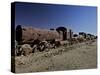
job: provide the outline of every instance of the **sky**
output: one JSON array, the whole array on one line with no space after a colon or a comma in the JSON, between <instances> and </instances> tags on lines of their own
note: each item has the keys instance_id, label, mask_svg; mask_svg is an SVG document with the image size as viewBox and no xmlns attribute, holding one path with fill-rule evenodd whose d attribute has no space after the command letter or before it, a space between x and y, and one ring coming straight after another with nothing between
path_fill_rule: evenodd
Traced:
<instances>
[{"instance_id":1,"label":"sky","mask_svg":"<svg viewBox=\"0 0 100 75\"><path fill-rule=\"evenodd\" d=\"M61 26L72 29L73 32L75 33L82 32L91 33L95 35L97 35L97 7L85 6L68 5L62 5L46 4L34 3L30 3L16 2L15 5L15 25L30 26L37 28L41 28L45 29L56 28L60 26Z\"/></svg>"}]
</instances>

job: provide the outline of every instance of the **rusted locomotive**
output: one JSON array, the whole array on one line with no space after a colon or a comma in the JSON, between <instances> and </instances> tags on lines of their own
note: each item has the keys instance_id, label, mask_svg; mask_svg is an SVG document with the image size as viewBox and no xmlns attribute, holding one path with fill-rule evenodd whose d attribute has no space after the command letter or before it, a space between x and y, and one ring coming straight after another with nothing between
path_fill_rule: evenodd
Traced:
<instances>
[{"instance_id":1,"label":"rusted locomotive","mask_svg":"<svg viewBox=\"0 0 100 75\"><path fill-rule=\"evenodd\" d=\"M67 38L68 39L71 39L73 35L73 33L71 29L68 29L64 27L59 27L55 29L51 28L52 29L42 29L30 27L21 27L21 25L18 25L16 28L16 41L17 41L19 45L27 44L31 46L32 48L32 52L34 52L36 50L42 51L46 48L54 48L58 46L60 46L60 44L65 43L66 43ZM20 54L22 49L19 49L21 50L17 51L18 53L20 51ZM63 41L65 42L60 42Z\"/></svg>"}]
</instances>

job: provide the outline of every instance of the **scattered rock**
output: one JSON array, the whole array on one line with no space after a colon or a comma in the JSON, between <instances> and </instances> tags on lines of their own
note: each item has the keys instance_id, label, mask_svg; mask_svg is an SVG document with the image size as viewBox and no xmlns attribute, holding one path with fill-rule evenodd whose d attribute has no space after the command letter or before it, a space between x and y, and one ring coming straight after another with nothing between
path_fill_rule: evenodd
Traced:
<instances>
[{"instance_id":1,"label":"scattered rock","mask_svg":"<svg viewBox=\"0 0 100 75\"><path fill-rule=\"evenodd\" d=\"M31 52L32 54L32 49L30 45L29 44L25 44L21 46L20 51L21 51L21 55L25 55L25 56L30 54Z\"/></svg>"}]
</instances>

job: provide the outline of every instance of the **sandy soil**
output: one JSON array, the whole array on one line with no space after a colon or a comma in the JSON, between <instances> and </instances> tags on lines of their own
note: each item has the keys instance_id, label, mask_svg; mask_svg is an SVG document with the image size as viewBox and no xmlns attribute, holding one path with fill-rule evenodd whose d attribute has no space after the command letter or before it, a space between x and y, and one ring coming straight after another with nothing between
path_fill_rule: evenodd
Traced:
<instances>
[{"instance_id":1,"label":"sandy soil","mask_svg":"<svg viewBox=\"0 0 100 75\"><path fill-rule=\"evenodd\" d=\"M15 58L15 62L16 68L15 66L16 73L34 72L38 72L51 71L69 70L81 69L85 69L96 68L97 66L97 43L95 42L93 43L89 45L88 45L84 43L78 44L71 46L68 47L64 46L54 49L45 50L44 52L39 52L33 53L27 56L20 56Z\"/></svg>"}]
</instances>

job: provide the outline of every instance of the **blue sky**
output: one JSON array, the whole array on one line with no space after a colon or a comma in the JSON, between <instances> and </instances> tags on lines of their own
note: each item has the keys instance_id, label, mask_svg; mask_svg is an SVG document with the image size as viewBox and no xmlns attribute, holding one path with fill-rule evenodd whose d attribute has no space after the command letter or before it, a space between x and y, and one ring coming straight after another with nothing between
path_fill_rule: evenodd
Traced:
<instances>
[{"instance_id":1,"label":"blue sky","mask_svg":"<svg viewBox=\"0 0 100 75\"><path fill-rule=\"evenodd\" d=\"M56 28L60 26L63 26L67 28L67 27L72 29L74 33L83 32L91 33L96 35L97 33L97 8L95 7L86 6L82 6L66 5L55 5L47 4L31 3L25 3L21 2L20 4L18 1L15 5L15 25L30 26L38 28L50 29L51 28Z\"/></svg>"}]
</instances>

